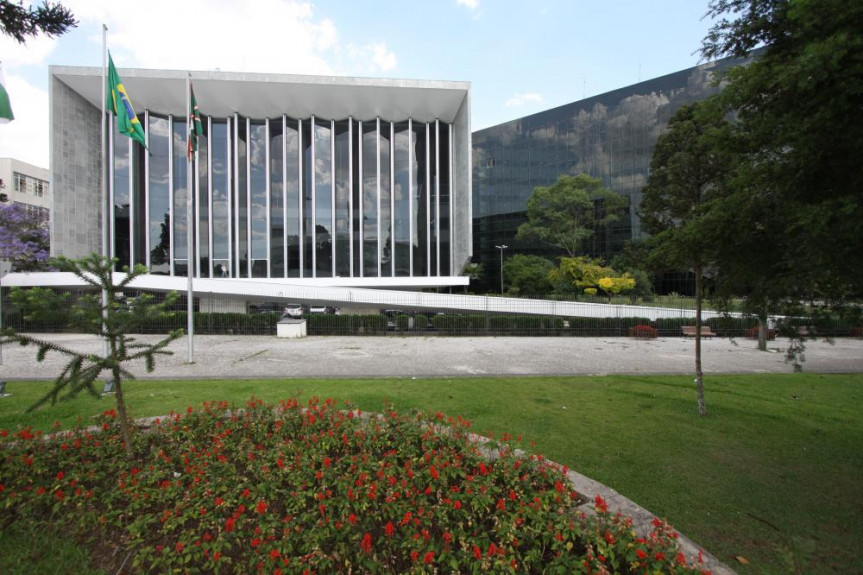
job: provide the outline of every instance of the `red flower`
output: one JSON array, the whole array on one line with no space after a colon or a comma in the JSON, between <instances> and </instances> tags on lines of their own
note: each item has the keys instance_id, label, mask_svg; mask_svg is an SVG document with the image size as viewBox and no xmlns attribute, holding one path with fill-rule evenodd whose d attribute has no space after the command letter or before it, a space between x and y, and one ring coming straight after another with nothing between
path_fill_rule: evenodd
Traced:
<instances>
[{"instance_id":1,"label":"red flower","mask_svg":"<svg viewBox=\"0 0 863 575\"><path fill-rule=\"evenodd\" d=\"M258 514L262 514L265 512L267 508L267 504L263 501L259 501L256 506L256 511Z\"/></svg>"},{"instance_id":2,"label":"red flower","mask_svg":"<svg viewBox=\"0 0 863 575\"><path fill-rule=\"evenodd\" d=\"M430 473L432 477L435 481L439 479L439 474L438 472L433 465L431 466L430 467Z\"/></svg>"},{"instance_id":3,"label":"red flower","mask_svg":"<svg viewBox=\"0 0 863 575\"><path fill-rule=\"evenodd\" d=\"M637 555L639 559L644 559L648 557L647 553L641 549L636 549L636 555Z\"/></svg>"},{"instance_id":4,"label":"red flower","mask_svg":"<svg viewBox=\"0 0 863 575\"><path fill-rule=\"evenodd\" d=\"M500 499L499 499L496 506L498 510L504 511L506 508L504 500L502 498Z\"/></svg>"},{"instance_id":5,"label":"red flower","mask_svg":"<svg viewBox=\"0 0 863 575\"><path fill-rule=\"evenodd\" d=\"M460 501L458 500L456 500L453 504L454 509L458 510L461 509L462 505Z\"/></svg>"},{"instance_id":6,"label":"red flower","mask_svg":"<svg viewBox=\"0 0 863 575\"><path fill-rule=\"evenodd\" d=\"M352 525L356 525L357 521L357 517L354 513L350 514L348 518L348 522Z\"/></svg>"},{"instance_id":7,"label":"red flower","mask_svg":"<svg viewBox=\"0 0 863 575\"><path fill-rule=\"evenodd\" d=\"M597 511L604 512L608 511L607 503L598 493L595 500L595 507Z\"/></svg>"},{"instance_id":8,"label":"red flower","mask_svg":"<svg viewBox=\"0 0 863 575\"><path fill-rule=\"evenodd\" d=\"M413 562L417 562L419 558L419 553L416 551L412 551L410 555Z\"/></svg>"},{"instance_id":9,"label":"red flower","mask_svg":"<svg viewBox=\"0 0 863 575\"><path fill-rule=\"evenodd\" d=\"M474 544L473 549L473 554L475 558L475 559L480 560L482 559L482 552L480 548Z\"/></svg>"},{"instance_id":10,"label":"red flower","mask_svg":"<svg viewBox=\"0 0 863 575\"><path fill-rule=\"evenodd\" d=\"M235 521L233 517L231 517L226 520L224 530L226 533L231 532L235 529Z\"/></svg>"},{"instance_id":11,"label":"red flower","mask_svg":"<svg viewBox=\"0 0 863 575\"><path fill-rule=\"evenodd\" d=\"M64 473L65 472L61 471L57 473L56 479L57 481L61 481L64 477Z\"/></svg>"},{"instance_id":12,"label":"red flower","mask_svg":"<svg viewBox=\"0 0 863 575\"><path fill-rule=\"evenodd\" d=\"M330 467L331 463L331 459L329 457L325 457L323 463L325 468L326 467Z\"/></svg>"},{"instance_id":13,"label":"red flower","mask_svg":"<svg viewBox=\"0 0 863 575\"><path fill-rule=\"evenodd\" d=\"M361 543L361 550L366 553L371 553L372 549L372 538L370 533L366 532Z\"/></svg>"},{"instance_id":14,"label":"red flower","mask_svg":"<svg viewBox=\"0 0 863 575\"><path fill-rule=\"evenodd\" d=\"M62 490L58 490L55 492L55 496L58 500L62 500L64 497L64 493Z\"/></svg>"},{"instance_id":15,"label":"red flower","mask_svg":"<svg viewBox=\"0 0 863 575\"><path fill-rule=\"evenodd\" d=\"M428 564L432 564L434 561L434 552L432 551L428 551L424 557L424 563Z\"/></svg>"},{"instance_id":16,"label":"red flower","mask_svg":"<svg viewBox=\"0 0 863 575\"><path fill-rule=\"evenodd\" d=\"M218 551L214 553L213 558L214 561L218 561L219 560L221 556L221 552L218 552Z\"/></svg>"},{"instance_id":17,"label":"red flower","mask_svg":"<svg viewBox=\"0 0 863 575\"><path fill-rule=\"evenodd\" d=\"M185 545L181 542L177 542L175 546L175 549L177 553L183 552L182 551Z\"/></svg>"},{"instance_id":18,"label":"red flower","mask_svg":"<svg viewBox=\"0 0 863 575\"><path fill-rule=\"evenodd\" d=\"M442 536L446 544L450 544L452 540L453 536L450 532L445 532Z\"/></svg>"},{"instance_id":19,"label":"red flower","mask_svg":"<svg viewBox=\"0 0 863 575\"><path fill-rule=\"evenodd\" d=\"M269 555L271 559L275 560L279 558L281 554L280 553L277 549L274 549L270 551Z\"/></svg>"}]
</instances>

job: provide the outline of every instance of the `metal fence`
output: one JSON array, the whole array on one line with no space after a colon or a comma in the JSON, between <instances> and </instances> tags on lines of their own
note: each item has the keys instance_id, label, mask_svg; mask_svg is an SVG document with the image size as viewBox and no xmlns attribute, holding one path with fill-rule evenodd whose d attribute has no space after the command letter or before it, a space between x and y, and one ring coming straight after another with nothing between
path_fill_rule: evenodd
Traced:
<instances>
[{"instance_id":1,"label":"metal fence","mask_svg":"<svg viewBox=\"0 0 863 575\"><path fill-rule=\"evenodd\" d=\"M630 301L625 304L564 300L552 297L514 298L436 294L439 307L419 309L415 293L387 292L386 307L330 301L257 300L201 296L194 300L194 325L196 334L274 335L279 321L288 310L295 317L301 313L306 322L308 335L443 336L507 336L554 337L577 336L604 337L683 337L682 326L695 324L693 311L686 303L692 301L676 296L667 299L680 307L663 307L661 301ZM8 290L4 290L2 325L23 332L77 332L68 310L83 292L79 290L68 291L68 305L51 313L38 313L12 301ZM717 337L755 337L757 319L739 316L731 317L707 310L704 322ZM131 324L130 333L160 334L187 327L186 300L182 295L175 302L173 310L167 317ZM798 325L807 326L807 332L828 336L860 336L862 329L837 318L825 319L799 318ZM125 297L135 297L135 291Z\"/></svg>"}]
</instances>

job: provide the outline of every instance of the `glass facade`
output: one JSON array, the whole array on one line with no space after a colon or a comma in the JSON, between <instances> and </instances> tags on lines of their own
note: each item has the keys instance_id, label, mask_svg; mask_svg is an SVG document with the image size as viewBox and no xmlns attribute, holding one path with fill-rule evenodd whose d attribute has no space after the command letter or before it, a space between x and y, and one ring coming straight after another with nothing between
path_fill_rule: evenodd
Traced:
<instances>
[{"instance_id":1,"label":"glass facade","mask_svg":"<svg viewBox=\"0 0 863 575\"><path fill-rule=\"evenodd\" d=\"M585 174L601 179L605 187L627 198L628 208L620 220L605 228L597 229L585 245L587 255L607 258L621 251L627 241L643 237L636 212L647 180L654 145L674 112L680 107L703 99L721 89L713 83L714 72L739 64L739 60L729 59L693 68L475 132L472 137L473 205L473 261L483 264L484 273L479 288L495 290L500 271L500 252L493 246L505 244L510 248L504 256L515 253L537 255L553 258L561 254L539 244L516 241L517 228L526 221L526 204L535 187L552 185L561 175ZM441 233L446 234L447 199L445 183L448 173L441 169Z\"/></svg>"},{"instance_id":2,"label":"glass facade","mask_svg":"<svg viewBox=\"0 0 863 575\"><path fill-rule=\"evenodd\" d=\"M428 277L452 275L450 252L452 240L449 174L454 173L451 124L416 120L291 118L203 117L203 131L190 180L187 170L185 118L148 110L142 117L150 152L115 132L110 142L112 159L110 181L114 210L112 226L113 250L122 267L133 261L147 264L153 273L184 276L191 270L197 277L236 278ZM187 221L187 196L192 198L193 220Z\"/></svg>"}]
</instances>

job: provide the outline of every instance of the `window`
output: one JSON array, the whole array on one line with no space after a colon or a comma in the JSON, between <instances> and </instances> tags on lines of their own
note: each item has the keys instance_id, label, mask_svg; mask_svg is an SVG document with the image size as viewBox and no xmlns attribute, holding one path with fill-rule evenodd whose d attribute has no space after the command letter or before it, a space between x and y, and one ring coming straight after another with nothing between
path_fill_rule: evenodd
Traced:
<instances>
[{"instance_id":1,"label":"window","mask_svg":"<svg viewBox=\"0 0 863 575\"><path fill-rule=\"evenodd\" d=\"M15 191L22 192L26 192L27 184L27 177L22 174L14 173L15 185Z\"/></svg>"}]
</instances>

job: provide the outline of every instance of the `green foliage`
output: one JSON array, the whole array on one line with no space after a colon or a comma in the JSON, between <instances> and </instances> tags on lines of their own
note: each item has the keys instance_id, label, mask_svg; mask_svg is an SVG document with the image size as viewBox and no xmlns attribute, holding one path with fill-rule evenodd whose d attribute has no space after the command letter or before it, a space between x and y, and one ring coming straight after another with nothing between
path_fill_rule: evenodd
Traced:
<instances>
[{"instance_id":1,"label":"green foliage","mask_svg":"<svg viewBox=\"0 0 863 575\"><path fill-rule=\"evenodd\" d=\"M55 326L63 326L70 320L70 311L69 307L70 293L41 287L27 288L14 287L10 291L10 299L15 310L28 325L29 331L52 331ZM10 324L4 320L4 325Z\"/></svg>"},{"instance_id":2,"label":"green foliage","mask_svg":"<svg viewBox=\"0 0 863 575\"><path fill-rule=\"evenodd\" d=\"M0 4L0 31L14 39L19 43L24 44L28 36L36 36L41 33L49 37L59 36L67 32L69 28L77 27L78 23L69 9L58 2L51 2L44 0L41 5L24 7L23 2L16 3L12 0L3 0Z\"/></svg>"},{"instance_id":3,"label":"green foliage","mask_svg":"<svg viewBox=\"0 0 863 575\"><path fill-rule=\"evenodd\" d=\"M527 295L548 293L552 290L552 286L548 276L555 266L550 260L539 256L516 254L505 260L503 271L508 291Z\"/></svg>"},{"instance_id":4,"label":"green foliage","mask_svg":"<svg viewBox=\"0 0 863 575\"><path fill-rule=\"evenodd\" d=\"M728 55L745 56L759 44L767 45L749 64L727 72L721 102L737 118L731 149L741 159L732 177L733 192L719 209L726 217L719 220L727 229L727 241L722 243L718 288L726 293L747 295L748 310L763 316L765 306L786 302L819 301L832 304L863 293L863 238L859 224L863 219L863 122L856 121L863 105L863 57L863 3L840 0L806 1L769 0L711 0L708 14L718 21L703 42L702 55L709 58Z\"/></svg>"},{"instance_id":5,"label":"green foliage","mask_svg":"<svg viewBox=\"0 0 863 575\"><path fill-rule=\"evenodd\" d=\"M88 333L104 338L107 351L104 355L84 353L51 341L16 333L11 327L3 331L0 342L15 342L25 346L34 344L37 348L37 360L42 361L50 351L69 357L68 362L55 381L53 389L28 409L33 410L47 403L55 404L58 399L72 399L84 391L96 397L99 377L107 370L113 382L127 456L132 454L131 436L123 396L122 382L134 379L134 375L124 366L130 362L143 360L148 371L153 372L156 356L173 354L165 348L170 342L182 335L182 331L176 330L155 344L136 343L135 339L127 335L132 327L140 323L164 318L175 297L169 297L160 303L154 303L152 296L142 295L129 302L120 300L117 295L137 277L147 272L145 266L137 266L115 285L112 272L117 261L94 254L79 260L59 258L51 262L58 270L72 273L86 284L101 290L102 297L90 294L82 295L70 310L71 322ZM47 297L43 312L50 312L58 299ZM22 296L26 302L38 309L38 303Z\"/></svg>"},{"instance_id":6,"label":"green foliage","mask_svg":"<svg viewBox=\"0 0 863 575\"><path fill-rule=\"evenodd\" d=\"M636 281L629 273L619 274L612 268L604 265L601 259L592 259L582 256L577 257L561 257L559 266L549 272L549 279L560 293L565 293L574 287L588 295L596 295L598 288L610 296L629 291L635 287Z\"/></svg>"},{"instance_id":7,"label":"green foliage","mask_svg":"<svg viewBox=\"0 0 863 575\"><path fill-rule=\"evenodd\" d=\"M485 329L486 319L484 315L438 315L432 318L432 324L435 329L441 331L454 335L469 333L475 333Z\"/></svg>"},{"instance_id":8,"label":"green foliage","mask_svg":"<svg viewBox=\"0 0 863 575\"><path fill-rule=\"evenodd\" d=\"M579 254L585 240L592 236L596 228L607 225L616 220L627 205L627 199L602 187L602 181L580 173L577 177L561 175L551 187L536 187L527 203L527 211L528 221L519 227L516 238L520 240L537 240L542 243L559 249L570 258Z\"/></svg>"}]
</instances>

